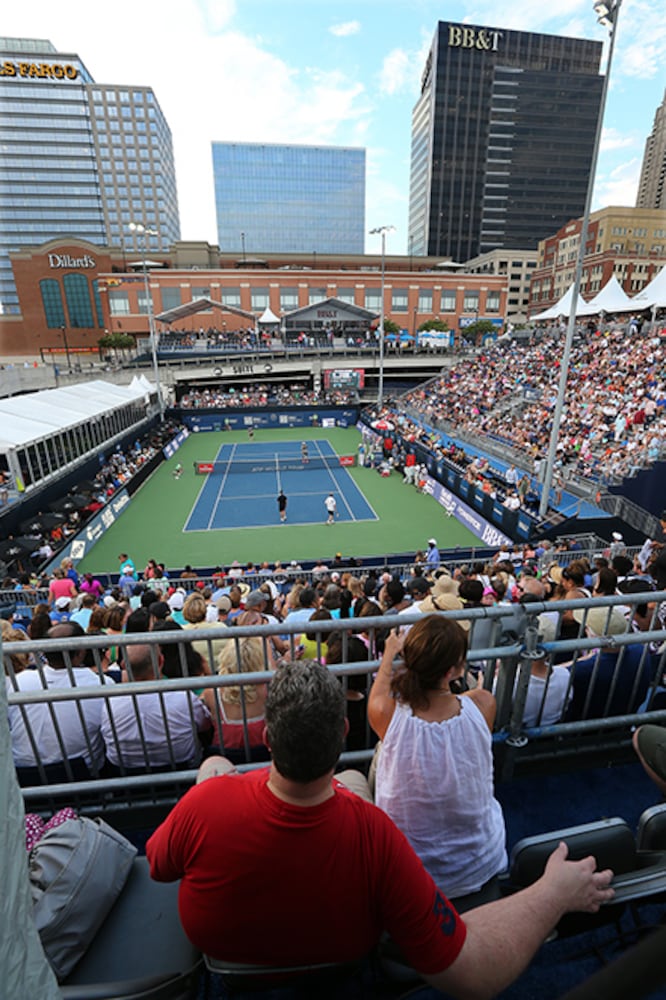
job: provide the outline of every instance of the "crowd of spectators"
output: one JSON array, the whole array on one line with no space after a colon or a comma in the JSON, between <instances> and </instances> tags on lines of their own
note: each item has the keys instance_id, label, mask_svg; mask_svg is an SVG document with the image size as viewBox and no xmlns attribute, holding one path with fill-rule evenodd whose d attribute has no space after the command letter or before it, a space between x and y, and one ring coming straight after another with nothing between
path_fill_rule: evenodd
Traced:
<instances>
[{"instance_id":1,"label":"crowd of spectators","mask_svg":"<svg viewBox=\"0 0 666 1000\"><path fill-rule=\"evenodd\" d=\"M273 337L269 329L258 330L253 327L235 330L220 329L216 327L200 328L194 331L172 328L159 334L159 350L204 350L208 351L217 350L255 350L261 348L271 349L273 343Z\"/></svg>"},{"instance_id":2,"label":"crowd of spectators","mask_svg":"<svg viewBox=\"0 0 666 1000\"><path fill-rule=\"evenodd\" d=\"M178 405L185 409L208 409L212 408L229 409L248 407L284 406L349 405L357 401L357 394L354 390L332 389L310 390L297 385L288 386L267 384L259 387L246 386L238 388L208 388L201 390L191 389L178 400Z\"/></svg>"},{"instance_id":3,"label":"crowd of spectators","mask_svg":"<svg viewBox=\"0 0 666 1000\"><path fill-rule=\"evenodd\" d=\"M607 331L586 332L573 347L557 458L565 475L569 470L602 481L635 474L638 469L649 466L666 454L666 347L662 338L653 334L641 337L619 328ZM486 438L506 444L522 453L527 470L547 453L560 371L560 346L544 341L531 345L500 342L482 349L475 357L446 369L436 381L402 396L400 405L414 409L431 427L443 421L453 434L458 430L481 442Z\"/></svg>"},{"instance_id":4,"label":"crowd of spectators","mask_svg":"<svg viewBox=\"0 0 666 1000\"><path fill-rule=\"evenodd\" d=\"M497 879L506 866L506 830L502 808L493 791L492 734L505 664L484 652L515 633L522 610L539 601L538 626L545 638L599 639L597 648L540 657L532 661L523 717L524 726L620 715L656 706L648 697L662 697L663 644L609 646L602 637L666 628L666 606L649 600L650 591L666 588L666 548L648 542L634 561L619 543L605 554L558 562L559 547L545 543L501 548L490 561L443 567L435 538L402 574L363 568L339 554L329 564L319 561L307 575L298 563L219 566L206 582L191 565L171 574L154 558L140 571L126 552L119 555L118 580L107 587L89 573L80 577L72 560L65 560L50 581L49 599L1 626L3 642L72 639L69 651L46 642L35 652L4 655L7 692L146 683L146 691L83 701L31 702L8 707L13 759L21 783L190 770L202 762L201 778L226 774L236 763L273 761L269 782L276 783L273 703L286 676L311 688L319 666L358 663L361 673L325 682L344 699L346 749L367 750L379 739L369 777L339 775L345 786L380 807L375 812L399 828L443 899L464 910L478 892L486 900L500 897ZM590 596L625 595L649 594L644 604L592 609L584 604ZM275 680L211 687L212 675L273 673ZM490 608L505 608L503 618L444 619L435 612ZM197 677L197 691L154 690L162 678ZM169 869L154 839L148 850L155 877L168 877ZM312 707L300 722L312 740L322 724ZM270 634L247 636L239 627L271 625ZM568 600L581 600L582 608L571 611L557 606ZM179 833L170 837L172 860L178 856ZM186 910L181 915L189 934L197 936ZM155 645L137 634L158 633ZM135 634L137 640L128 646L120 637ZM397 614L405 626L389 629ZM86 646L85 637L95 637L95 648Z\"/></svg>"}]
</instances>

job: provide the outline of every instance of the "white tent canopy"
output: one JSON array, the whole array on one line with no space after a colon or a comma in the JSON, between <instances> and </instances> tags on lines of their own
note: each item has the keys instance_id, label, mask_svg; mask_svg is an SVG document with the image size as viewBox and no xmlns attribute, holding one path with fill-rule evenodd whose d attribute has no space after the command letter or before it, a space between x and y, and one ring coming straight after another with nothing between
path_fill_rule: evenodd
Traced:
<instances>
[{"instance_id":1,"label":"white tent canopy","mask_svg":"<svg viewBox=\"0 0 666 1000\"><path fill-rule=\"evenodd\" d=\"M274 314L270 307L266 307L266 308L262 314L258 319L258 323L267 325L272 324L278 324L280 321L279 317Z\"/></svg>"},{"instance_id":2,"label":"white tent canopy","mask_svg":"<svg viewBox=\"0 0 666 1000\"><path fill-rule=\"evenodd\" d=\"M593 315L603 312L610 314L622 312L630 312L636 309L635 301L628 297L613 274L606 284L578 315Z\"/></svg>"},{"instance_id":3,"label":"white tent canopy","mask_svg":"<svg viewBox=\"0 0 666 1000\"><path fill-rule=\"evenodd\" d=\"M154 387L142 376L133 380L130 386L121 386L99 380L19 396L0 399L0 448L19 447L95 418L134 401L144 401L147 394L154 391Z\"/></svg>"},{"instance_id":4,"label":"white tent canopy","mask_svg":"<svg viewBox=\"0 0 666 1000\"><path fill-rule=\"evenodd\" d=\"M573 283L559 301L548 309L541 313L530 317L530 321L554 320L561 316L570 316L573 294ZM576 315L583 315L587 309L587 303L579 294Z\"/></svg>"},{"instance_id":5,"label":"white tent canopy","mask_svg":"<svg viewBox=\"0 0 666 1000\"><path fill-rule=\"evenodd\" d=\"M655 307L666 307L666 265L661 270L632 300L632 308L638 311Z\"/></svg>"}]
</instances>

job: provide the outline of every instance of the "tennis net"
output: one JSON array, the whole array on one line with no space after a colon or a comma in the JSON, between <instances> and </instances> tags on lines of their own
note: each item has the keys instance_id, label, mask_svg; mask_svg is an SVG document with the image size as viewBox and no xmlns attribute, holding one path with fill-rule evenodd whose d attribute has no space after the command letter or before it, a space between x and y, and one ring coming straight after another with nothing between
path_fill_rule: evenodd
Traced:
<instances>
[{"instance_id":1,"label":"tennis net","mask_svg":"<svg viewBox=\"0 0 666 1000\"><path fill-rule=\"evenodd\" d=\"M314 456L305 461L299 456L290 457L275 455L267 458L218 460L210 462L195 462L194 467L196 475L223 474L243 474L247 475L265 472L281 473L290 471L327 470L342 466L348 467L356 465L356 455L348 455Z\"/></svg>"}]
</instances>

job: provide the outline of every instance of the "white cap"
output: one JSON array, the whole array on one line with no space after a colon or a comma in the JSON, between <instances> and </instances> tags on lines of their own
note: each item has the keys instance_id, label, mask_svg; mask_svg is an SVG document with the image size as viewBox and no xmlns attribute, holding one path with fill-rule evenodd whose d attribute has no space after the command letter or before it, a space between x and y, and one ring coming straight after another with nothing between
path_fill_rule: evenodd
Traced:
<instances>
[{"instance_id":1,"label":"white cap","mask_svg":"<svg viewBox=\"0 0 666 1000\"><path fill-rule=\"evenodd\" d=\"M56 599L55 605L58 610L65 610L69 608L71 599L64 595Z\"/></svg>"},{"instance_id":2,"label":"white cap","mask_svg":"<svg viewBox=\"0 0 666 1000\"><path fill-rule=\"evenodd\" d=\"M428 540L428 544L431 545L437 545L436 539L432 538L431 538L429 539Z\"/></svg>"},{"instance_id":3,"label":"white cap","mask_svg":"<svg viewBox=\"0 0 666 1000\"><path fill-rule=\"evenodd\" d=\"M612 538L616 541L621 541L623 540L623 536L621 533L617 532L613 532L612 534Z\"/></svg>"}]
</instances>

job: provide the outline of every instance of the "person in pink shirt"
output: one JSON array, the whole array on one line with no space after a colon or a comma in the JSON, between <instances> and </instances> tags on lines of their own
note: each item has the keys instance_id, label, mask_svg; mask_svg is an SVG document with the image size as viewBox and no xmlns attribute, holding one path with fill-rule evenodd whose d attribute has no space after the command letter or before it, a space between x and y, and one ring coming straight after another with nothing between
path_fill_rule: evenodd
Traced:
<instances>
[{"instance_id":1,"label":"person in pink shirt","mask_svg":"<svg viewBox=\"0 0 666 1000\"><path fill-rule=\"evenodd\" d=\"M78 593L72 579L66 576L61 568L56 568L52 579L49 586L49 602L54 607L58 598L62 597L75 598Z\"/></svg>"}]
</instances>

